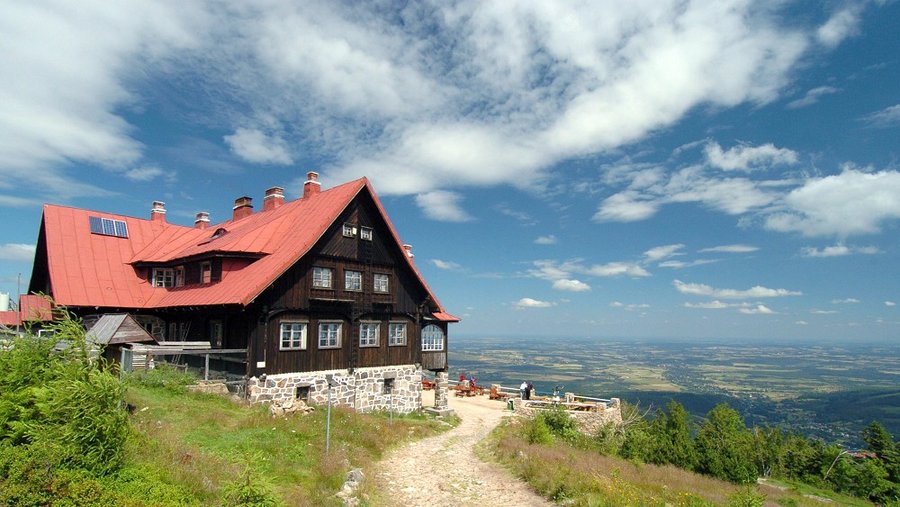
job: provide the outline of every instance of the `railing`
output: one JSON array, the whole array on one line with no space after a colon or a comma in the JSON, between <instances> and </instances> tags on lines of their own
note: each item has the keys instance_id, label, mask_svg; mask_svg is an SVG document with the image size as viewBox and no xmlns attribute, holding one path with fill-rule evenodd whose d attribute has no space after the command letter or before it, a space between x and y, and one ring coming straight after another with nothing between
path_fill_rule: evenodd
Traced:
<instances>
[{"instance_id":1,"label":"railing","mask_svg":"<svg viewBox=\"0 0 900 507\"><path fill-rule=\"evenodd\" d=\"M542 400L527 400L549 404L554 404L588 406L590 405L586 403L567 403L560 401L565 399L564 392L557 395L553 393L541 393L534 391L533 395L555 398L558 396L559 400L550 401ZM604 403L608 406L612 404L612 399L576 395L572 397L576 400L583 400L591 402L597 402ZM521 391L517 388L500 386L499 390L514 397L518 397ZM460 381L450 379L447 384L455 386L460 384ZM487 386L494 385L491 383L486 383Z\"/></svg>"}]
</instances>

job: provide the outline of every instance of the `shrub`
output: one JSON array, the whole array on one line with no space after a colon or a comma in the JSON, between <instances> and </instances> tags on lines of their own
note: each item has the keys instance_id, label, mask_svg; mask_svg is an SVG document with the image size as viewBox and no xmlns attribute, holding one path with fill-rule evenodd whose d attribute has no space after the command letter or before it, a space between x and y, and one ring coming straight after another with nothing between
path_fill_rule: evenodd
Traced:
<instances>
[{"instance_id":1,"label":"shrub","mask_svg":"<svg viewBox=\"0 0 900 507\"><path fill-rule=\"evenodd\" d=\"M535 417L527 423L525 433L526 439L529 444L547 445L553 442L553 435L543 417Z\"/></svg>"},{"instance_id":2,"label":"shrub","mask_svg":"<svg viewBox=\"0 0 900 507\"><path fill-rule=\"evenodd\" d=\"M271 487L253 474L251 469L248 465L237 481L226 484L224 488L224 504L231 507L275 507L279 505L277 498Z\"/></svg>"},{"instance_id":3,"label":"shrub","mask_svg":"<svg viewBox=\"0 0 900 507\"><path fill-rule=\"evenodd\" d=\"M126 379L127 383L132 384L136 384L148 387L162 388L174 392L185 392L185 386L197 383L197 376L191 372L181 371L167 364L163 363L157 365L153 370L138 370L129 374Z\"/></svg>"}]
</instances>

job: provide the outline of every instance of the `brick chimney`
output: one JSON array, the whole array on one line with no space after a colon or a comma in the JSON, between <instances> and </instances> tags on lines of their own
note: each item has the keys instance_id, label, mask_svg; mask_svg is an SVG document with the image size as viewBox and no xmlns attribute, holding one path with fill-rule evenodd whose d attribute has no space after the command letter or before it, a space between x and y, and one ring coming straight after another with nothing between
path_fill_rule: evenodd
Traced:
<instances>
[{"instance_id":1,"label":"brick chimney","mask_svg":"<svg viewBox=\"0 0 900 507\"><path fill-rule=\"evenodd\" d=\"M209 216L209 212L197 212L194 224L194 228L199 229L205 229L209 227L210 223Z\"/></svg>"},{"instance_id":2,"label":"brick chimney","mask_svg":"<svg viewBox=\"0 0 900 507\"><path fill-rule=\"evenodd\" d=\"M263 205L263 211L267 211L275 209L284 204L285 200L283 187L273 186L266 190Z\"/></svg>"},{"instance_id":3,"label":"brick chimney","mask_svg":"<svg viewBox=\"0 0 900 507\"><path fill-rule=\"evenodd\" d=\"M233 208L233 220L236 221L251 215L253 213L252 198L248 196L243 196L236 199Z\"/></svg>"},{"instance_id":4,"label":"brick chimney","mask_svg":"<svg viewBox=\"0 0 900 507\"><path fill-rule=\"evenodd\" d=\"M307 180L304 184L303 193L303 197L306 198L319 193L321 189L321 185L318 181L318 173L311 171L307 173Z\"/></svg>"},{"instance_id":5,"label":"brick chimney","mask_svg":"<svg viewBox=\"0 0 900 507\"><path fill-rule=\"evenodd\" d=\"M165 203L161 201L155 201L152 203L151 216L151 221L158 222L166 223L166 214Z\"/></svg>"}]
</instances>

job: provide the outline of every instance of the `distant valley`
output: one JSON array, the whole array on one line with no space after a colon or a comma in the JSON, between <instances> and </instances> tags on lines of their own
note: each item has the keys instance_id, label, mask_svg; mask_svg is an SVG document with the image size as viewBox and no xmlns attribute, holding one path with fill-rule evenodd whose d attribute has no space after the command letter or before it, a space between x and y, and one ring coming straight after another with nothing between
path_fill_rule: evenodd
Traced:
<instances>
[{"instance_id":1,"label":"distant valley","mask_svg":"<svg viewBox=\"0 0 900 507\"><path fill-rule=\"evenodd\" d=\"M859 445L859 431L873 420L879 420L895 436L900 435L900 346L892 344L857 344L763 343L741 344L730 342L671 340L620 340L573 338L452 337L449 354L451 378L461 372L474 374L481 383L498 383L506 387L517 387L524 379L533 382L539 394L550 394L557 385L578 394L603 398L617 397L645 408L661 408L670 399L675 399L695 416L702 416L718 403L726 402L741 413L748 425L779 425L812 436L853 447Z\"/></svg>"}]
</instances>

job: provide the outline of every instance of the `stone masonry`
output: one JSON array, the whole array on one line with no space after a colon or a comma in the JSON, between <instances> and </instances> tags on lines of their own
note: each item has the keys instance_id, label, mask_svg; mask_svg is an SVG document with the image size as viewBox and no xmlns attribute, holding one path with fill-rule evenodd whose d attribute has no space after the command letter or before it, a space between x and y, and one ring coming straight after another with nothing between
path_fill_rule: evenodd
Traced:
<instances>
[{"instance_id":1,"label":"stone masonry","mask_svg":"<svg viewBox=\"0 0 900 507\"><path fill-rule=\"evenodd\" d=\"M609 403L603 402L597 402L593 408L589 411L578 411L570 410L567 412L576 423L580 432L589 435L594 435L604 426L608 424L614 424L618 425L622 423L621 406L620 398L612 398ZM515 398L513 400L514 411L518 414L529 416L533 416L543 408L525 406L527 401Z\"/></svg>"},{"instance_id":2,"label":"stone masonry","mask_svg":"<svg viewBox=\"0 0 900 507\"><path fill-rule=\"evenodd\" d=\"M324 405L328 403L329 389L325 375L332 375L335 383L331 388L332 405L351 408L363 412L382 410L398 413L408 413L421 409L422 377L422 369L414 364L382 367L358 368L351 373L348 369L271 375L251 378L247 381L247 391L248 401L252 403L267 403L275 400L284 401L300 398L311 405Z\"/></svg>"}]
</instances>

